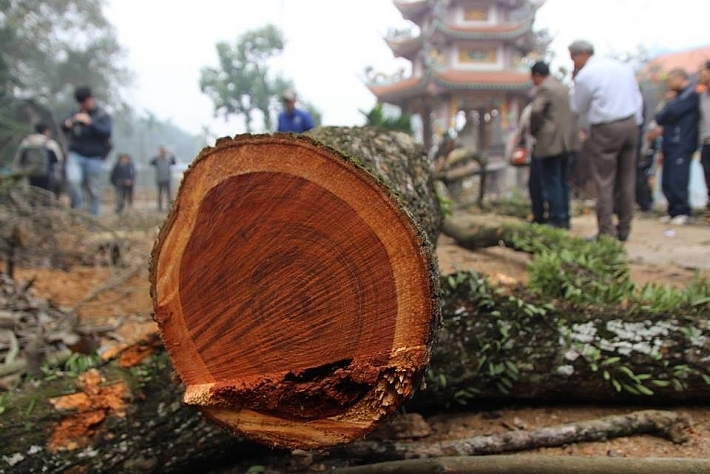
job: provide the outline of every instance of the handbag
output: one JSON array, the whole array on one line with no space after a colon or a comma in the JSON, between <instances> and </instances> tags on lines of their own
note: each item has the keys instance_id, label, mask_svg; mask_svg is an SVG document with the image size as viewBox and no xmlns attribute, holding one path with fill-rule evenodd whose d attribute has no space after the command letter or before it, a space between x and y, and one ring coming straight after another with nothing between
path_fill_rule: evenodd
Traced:
<instances>
[{"instance_id":1,"label":"handbag","mask_svg":"<svg viewBox=\"0 0 710 474\"><path fill-rule=\"evenodd\" d=\"M529 166L531 161L531 157L528 148L521 146L517 146L513 151L510 156L509 161L512 166L519 167Z\"/></svg>"}]
</instances>

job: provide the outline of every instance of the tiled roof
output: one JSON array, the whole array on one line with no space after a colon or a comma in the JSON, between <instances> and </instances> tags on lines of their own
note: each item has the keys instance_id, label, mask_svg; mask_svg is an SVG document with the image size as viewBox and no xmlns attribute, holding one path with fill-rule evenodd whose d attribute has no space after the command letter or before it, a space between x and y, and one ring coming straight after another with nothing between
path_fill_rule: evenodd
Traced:
<instances>
[{"instance_id":1,"label":"tiled roof","mask_svg":"<svg viewBox=\"0 0 710 474\"><path fill-rule=\"evenodd\" d=\"M448 85L453 87L466 89L470 88L474 89L479 88L505 88L526 89L531 86L531 81L530 74L526 72L508 71L474 71L449 70L438 73L436 76L437 82L442 85Z\"/></svg>"},{"instance_id":2,"label":"tiled roof","mask_svg":"<svg viewBox=\"0 0 710 474\"><path fill-rule=\"evenodd\" d=\"M394 0L394 5L402 14L407 19L412 19L412 18L425 13L431 8L427 0L408 1L404 0ZM499 2L503 1L510 6L514 7L519 6L527 0L498 0ZM534 5L541 4L545 1L539 1L533 2Z\"/></svg>"},{"instance_id":3,"label":"tiled roof","mask_svg":"<svg viewBox=\"0 0 710 474\"><path fill-rule=\"evenodd\" d=\"M418 95L422 92L430 88L441 91L448 90L527 90L532 84L528 73L513 71L475 71L445 70L420 77L405 79L391 84L375 85L371 84L367 86L380 101L397 101Z\"/></svg>"},{"instance_id":4,"label":"tiled roof","mask_svg":"<svg viewBox=\"0 0 710 474\"><path fill-rule=\"evenodd\" d=\"M696 72L701 64L710 60L710 46L661 55L648 62L640 71L639 76L643 79L651 79L656 72L663 71L667 72L673 69L679 68L683 69L692 74Z\"/></svg>"},{"instance_id":5,"label":"tiled roof","mask_svg":"<svg viewBox=\"0 0 710 474\"><path fill-rule=\"evenodd\" d=\"M533 20L532 18L521 23L477 26L467 26L447 24L439 20L433 21L431 27L425 34L427 36L431 36L437 33L443 34L445 37L460 40L506 40L515 39L530 32L532 28ZM404 57L409 57L422 47L424 42L424 34L415 37L399 39L393 38L385 38L388 45L396 55Z\"/></svg>"}]
</instances>

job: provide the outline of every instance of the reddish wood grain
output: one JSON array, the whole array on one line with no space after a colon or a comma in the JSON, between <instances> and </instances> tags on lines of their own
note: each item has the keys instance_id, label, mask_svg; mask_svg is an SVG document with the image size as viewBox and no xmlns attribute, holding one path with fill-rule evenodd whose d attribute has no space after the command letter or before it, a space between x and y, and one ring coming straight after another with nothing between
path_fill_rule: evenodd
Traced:
<instances>
[{"instance_id":1,"label":"reddish wood grain","mask_svg":"<svg viewBox=\"0 0 710 474\"><path fill-rule=\"evenodd\" d=\"M215 148L203 151L186 175L173 208L154 249L151 277L156 318L166 347L186 387L185 402L199 406L211 418L230 429L274 445L311 447L342 443L367 432L408 398L427 364L433 299L430 279L433 260L420 239L421 234L396 199L372 175L334 151L303 137L281 136L244 136L220 141Z\"/></svg>"}]
</instances>

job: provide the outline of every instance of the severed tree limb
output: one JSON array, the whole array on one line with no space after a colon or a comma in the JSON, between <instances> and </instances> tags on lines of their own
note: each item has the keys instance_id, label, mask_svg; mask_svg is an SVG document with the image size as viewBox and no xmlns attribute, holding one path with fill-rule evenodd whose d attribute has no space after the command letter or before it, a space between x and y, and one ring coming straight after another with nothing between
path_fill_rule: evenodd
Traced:
<instances>
[{"instance_id":1,"label":"severed tree limb","mask_svg":"<svg viewBox=\"0 0 710 474\"><path fill-rule=\"evenodd\" d=\"M411 442L389 441L360 441L330 453L350 459L369 460L394 460L451 456L464 456L496 454L521 451L546 447L555 447L573 443L597 441L626 436L646 434L653 434L670 440L676 443L687 441L691 420L687 414L668 411L645 410L622 415L614 415L592 420L535 429L508 432L457 440L450 440L434 443L423 441Z\"/></svg>"},{"instance_id":2,"label":"severed tree limb","mask_svg":"<svg viewBox=\"0 0 710 474\"><path fill-rule=\"evenodd\" d=\"M93 289L85 296L71 307L70 312L74 313L79 309L99 296L102 293L114 289L142 271L146 269L146 265L143 263L133 266L112 276L101 285Z\"/></svg>"},{"instance_id":3,"label":"severed tree limb","mask_svg":"<svg viewBox=\"0 0 710 474\"><path fill-rule=\"evenodd\" d=\"M565 456L542 456L538 455L514 456L499 455L483 457L446 457L434 459L424 459L397 461L332 470L333 474L393 474L397 473L418 474L436 474L444 472L452 474L611 474L704 474L710 471L710 459L650 458L571 457Z\"/></svg>"},{"instance_id":4,"label":"severed tree limb","mask_svg":"<svg viewBox=\"0 0 710 474\"><path fill-rule=\"evenodd\" d=\"M516 250L520 250L515 244L515 236L532 234L537 236L540 232L535 232L535 226L525 225L519 219L503 218L487 215L472 220L466 225L451 219L447 219L442 228L442 233L454 239L458 246L473 251L501 245Z\"/></svg>"}]
</instances>

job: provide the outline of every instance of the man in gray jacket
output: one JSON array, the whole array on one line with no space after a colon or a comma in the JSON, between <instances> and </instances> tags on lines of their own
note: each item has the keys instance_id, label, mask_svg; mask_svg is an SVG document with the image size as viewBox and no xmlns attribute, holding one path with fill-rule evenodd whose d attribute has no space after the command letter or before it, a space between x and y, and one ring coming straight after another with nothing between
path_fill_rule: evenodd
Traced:
<instances>
[{"instance_id":1,"label":"man in gray jacket","mask_svg":"<svg viewBox=\"0 0 710 474\"><path fill-rule=\"evenodd\" d=\"M167 149L163 146L161 146L156 157L151 161L151 165L155 167L156 175L156 183L158 192L157 199L159 212L163 210L162 201L163 193L166 197L168 207L172 201L171 186L171 167L177 163L174 156L168 153Z\"/></svg>"},{"instance_id":2,"label":"man in gray jacket","mask_svg":"<svg viewBox=\"0 0 710 474\"><path fill-rule=\"evenodd\" d=\"M545 198L549 206L547 223L553 227L570 228L570 215L569 208L570 192L568 166L569 155L573 150L573 137L576 132L576 116L571 112L568 88L557 79L551 76L548 65L543 62L536 62L531 69L532 80L537 87L537 92L533 100L530 121L530 130L536 141L533 153L534 159L541 160L542 182Z\"/></svg>"},{"instance_id":3,"label":"man in gray jacket","mask_svg":"<svg viewBox=\"0 0 710 474\"><path fill-rule=\"evenodd\" d=\"M704 172L705 181L708 192L708 197L707 208L710 212L710 60L701 66L698 75L698 82L707 89L700 95L700 133L701 155L701 162Z\"/></svg>"}]
</instances>

